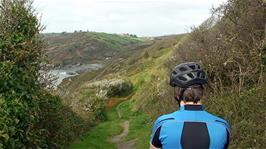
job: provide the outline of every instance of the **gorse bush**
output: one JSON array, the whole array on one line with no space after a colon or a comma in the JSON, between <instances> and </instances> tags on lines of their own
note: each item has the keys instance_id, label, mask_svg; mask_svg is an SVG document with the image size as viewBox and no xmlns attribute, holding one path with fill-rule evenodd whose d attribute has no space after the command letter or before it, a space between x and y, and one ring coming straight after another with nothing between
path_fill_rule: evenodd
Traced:
<instances>
[{"instance_id":1,"label":"gorse bush","mask_svg":"<svg viewBox=\"0 0 266 149\"><path fill-rule=\"evenodd\" d=\"M52 95L46 91L38 80L41 77L40 70L42 66L42 62L43 55L42 50L44 45L40 35L42 28L32 7L32 1L28 0L0 0L0 148L51 148L60 147L67 143L83 131L87 127L84 121L73 113L69 108L62 105L60 98Z\"/></svg>"}]
</instances>

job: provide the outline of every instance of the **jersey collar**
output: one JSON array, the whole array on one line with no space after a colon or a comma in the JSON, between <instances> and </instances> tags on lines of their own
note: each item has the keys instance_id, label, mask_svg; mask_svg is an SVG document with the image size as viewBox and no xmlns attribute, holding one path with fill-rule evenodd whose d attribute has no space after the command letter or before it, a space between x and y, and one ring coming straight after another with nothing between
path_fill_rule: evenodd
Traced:
<instances>
[{"instance_id":1,"label":"jersey collar","mask_svg":"<svg viewBox=\"0 0 266 149\"><path fill-rule=\"evenodd\" d=\"M184 110L193 111L203 111L204 109L202 105L182 105L180 108L180 110Z\"/></svg>"}]
</instances>

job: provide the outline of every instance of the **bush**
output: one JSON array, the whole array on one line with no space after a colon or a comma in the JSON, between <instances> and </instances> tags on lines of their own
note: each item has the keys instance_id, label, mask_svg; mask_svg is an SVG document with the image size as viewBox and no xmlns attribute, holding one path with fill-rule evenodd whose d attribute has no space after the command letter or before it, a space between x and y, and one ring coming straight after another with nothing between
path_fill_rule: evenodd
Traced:
<instances>
[{"instance_id":1,"label":"bush","mask_svg":"<svg viewBox=\"0 0 266 149\"><path fill-rule=\"evenodd\" d=\"M264 110L266 105L265 96L266 98L266 85L261 86L263 87L253 88L248 90L241 93L241 96L237 93L226 92L224 93L212 95L206 103L207 110L219 116L221 116L229 121L231 128L230 144L230 148L234 149L235 148L257 148L259 149L264 148L264 144L266 140L265 125L266 121L265 119L266 111Z\"/></svg>"},{"instance_id":2,"label":"bush","mask_svg":"<svg viewBox=\"0 0 266 149\"><path fill-rule=\"evenodd\" d=\"M36 85L30 74L22 68L17 66L14 62L6 61L4 62L0 62L0 87L1 107L2 111L1 116L3 119L0 120L1 130L6 136L5 141L1 141L4 148L22 148L28 146L39 146L44 138L43 133L35 129L35 125L39 119L38 115L39 111L39 107L38 103L39 97L39 90L38 85Z\"/></svg>"},{"instance_id":3,"label":"bush","mask_svg":"<svg viewBox=\"0 0 266 149\"><path fill-rule=\"evenodd\" d=\"M107 97L111 97L116 96L120 97L121 96L126 96L130 94L133 90L133 84L129 81L122 80L118 80L116 81L110 82L109 86L107 88Z\"/></svg>"},{"instance_id":4,"label":"bush","mask_svg":"<svg viewBox=\"0 0 266 149\"><path fill-rule=\"evenodd\" d=\"M0 3L0 148L50 148L61 147L67 143L82 132L88 125L75 114L67 107L63 106L59 98L50 94L46 90L38 80L41 76L39 72L42 66L41 64L43 55L42 50L43 46L43 42L40 36L41 27L35 14L32 7L32 1L28 0L1 0Z\"/></svg>"},{"instance_id":5,"label":"bush","mask_svg":"<svg viewBox=\"0 0 266 149\"><path fill-rule=\"evenodd\" d=\"M71 95L69 99L71 107L72 110L83 119L89 122L93 125L98 123L99 122L106 120L106 107L104 98L103 98L96 96L96 89L94 88L83 88L79 90Z\"/></svg>"},{"instance_id":6,"label":"bush","mask_svg":"<svg viewBox=\"0 0 266 149\"><path fill-rule=\"evenodd\" d=\"M46 133L46 138L44 139L46 142L46 146L50 148L52 147L55 148L61 148L65 146L70 142L77 137L83 132L87 130L92 124L91 122L84 121L81 117L77 116L77 114L72 111L69 107L62 105L61 100L59 97L53 96L48 93L43 93L43 96L39 103L40 107L40 119L36 126L39 130L44 130Z\"/></svg>"},{"instance_id":7,"label":"bush","mask_svg":"<svg viewBox=\"0 0 266 149\"><path fill-rule=\"evenodd\" d=\"M177 46L178 56L182 58L185 61L197 61L203 64L207 71L210 79L211 87L215 89L228 86L236 88L240 91L248 85L253 84L262 83L264 74L262 65L263 57L263 43L265 43L265 4L262 0L231 0L226 4L222 5L218 8L213 10L213 16L207 20L200 26L196 28L193 28L192 32L183 43Z\"/></svg>"},{"instance_id":8,"label":"bush","mask_svg":"<svg viewBox=\"0 0 266 149\"><path fill-rule=\"evenodd\" d=\"M97 97L99 98L106 99L112 97L117 97L126 96L133 92L133 86L132 82L128 80L118 79L113 79L111 80L104 80L98 81L91 83L90 83L86 85L87 89L92 88L93 88L97 89L96 94Z\"/></svg>"}]
</instances>

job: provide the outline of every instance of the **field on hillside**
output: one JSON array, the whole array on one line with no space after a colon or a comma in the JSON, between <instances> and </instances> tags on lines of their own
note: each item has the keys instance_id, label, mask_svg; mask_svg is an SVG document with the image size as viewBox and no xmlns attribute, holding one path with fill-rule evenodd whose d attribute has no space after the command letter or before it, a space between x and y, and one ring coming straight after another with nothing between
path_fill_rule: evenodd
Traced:
<instances>
[{"instance_id":1,"label":"field on hillside","mask_svg":"<svg viewBox=\"0 0 266 149\"><path fill-rule=\"evenodd\" d=\"M45 50L46 54L47 52L48 59L53 64L57 66L63 66L72 64L72 65L76 64L101 63L108 62L120 58L122 58L128 55L138 47L146 45L142 45L143 41L147 39L143 38L139 38L136 36L130 35L132 36L125 36L116 34L112 34L91 32L76 32L74 33L56 33L44 34L44 39L47 44L47 48ZM147 44L147 42L144 43Z\"/></svg>"}]
</instances>

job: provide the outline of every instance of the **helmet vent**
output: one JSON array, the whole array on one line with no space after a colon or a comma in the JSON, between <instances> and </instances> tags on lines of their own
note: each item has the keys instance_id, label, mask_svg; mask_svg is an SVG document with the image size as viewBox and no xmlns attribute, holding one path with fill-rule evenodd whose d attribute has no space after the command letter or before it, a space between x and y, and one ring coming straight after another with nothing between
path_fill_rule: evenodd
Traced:
<instances>
[{"instance_id":1,"label":"helmet vent","mask_svg":"<svg viewBox=\"0 0 266 149\"><path fill-rule=\"evenodd\" d=\"M195 76L191 73L190 73L186 75L190 76L189 77L193 79L194 77Z\"/></svg>"},{"instance_id":2,"label":"helmet vent","mask_svg":"<svg viewBox=\"0 0 266 149\"><path fill-rule=\"evenodd\" d=\"M183 81L187 81L188 80L184 77L180 76L179 79Z\"/></svg>"},{"instance_id":3,"label":"helmet vent","mask_svg":"<svg viewBox=\"0 0 266 149\"><path fill-rule=\"evenodd\" d=\"M198 78L202 77L201 76L201 72L198 72L197 75Z\"/></svg>"},{"instance_id":4,"label":"helmet vent","mask_svg":"<svg viewBox=\"0 0 266 149\"><path fill-rule=\"evenodd\" d=\"M198 69L202 69L201 68L198 64Z\"/></svg>"},{"instance_id":5,"label":"helmet vent","mask_svg":"<svg viewBox=\"0 0 266 149\"><path fill-rule=\"evenodd\" d=\"M189 66L191 69L195 70L195 66L193 65Z\"/></svg>"},{"instance_id":6,"label":"helmet vent","mask_svg":"<svg viewBox=\"0 0 266 149\"><path fill-rule=\"evenodd\" d=\"M175 71L171 72L175 75L178 73Z\"/></svg>"},{"instance_id":7,"label":"helmet vent","mask_svg":"<svg viewBox=\"0 0 266 149\"><path fill-rule=\"evenodd\" d=\"M187 69L183 67L182 67L178 70L183 71L187 71Z\"/></svg>"}]
</instances>

